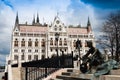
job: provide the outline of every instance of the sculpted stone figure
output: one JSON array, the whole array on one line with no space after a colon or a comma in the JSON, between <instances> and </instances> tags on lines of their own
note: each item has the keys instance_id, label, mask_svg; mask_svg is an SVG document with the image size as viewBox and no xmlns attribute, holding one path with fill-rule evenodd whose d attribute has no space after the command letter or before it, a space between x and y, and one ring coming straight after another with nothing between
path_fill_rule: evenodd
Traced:
<instances>
[{"instance_id":1,"label":"sculpted stone figure","mask_svg":"<svg viewBox=\"0 0 120 80\"><path fill-rule=\"evenodd\" d=\"M90 71L93 66L96 67L104 62L103 60L104 60L102 56L102 55L99 50L94 47L93 46L92 42L87 42L87 45L89 48L88 52L82 57L82 65L81 63L80 68L81 72L85 73L89 71Z\"/></svg>"}]
</instances>

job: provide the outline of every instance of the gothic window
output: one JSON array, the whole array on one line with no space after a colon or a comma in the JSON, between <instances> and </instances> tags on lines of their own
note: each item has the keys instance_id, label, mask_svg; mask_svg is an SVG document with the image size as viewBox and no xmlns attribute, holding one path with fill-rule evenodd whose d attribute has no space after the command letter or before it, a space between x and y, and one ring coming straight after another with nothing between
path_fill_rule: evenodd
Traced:
<instances>
[{"instance_id":1,"label":"gothic window","mask_svg":"<svg viewBox=\"0 0 120 80\"><path fill-rule=\"evenodd\" d=\"M38 39L36 39L35 43L35 47L38 47Z\"/></svg>"},{"instance_id":2,"label":"gothic window","mask_svg":"<svg viewBox=\"0 0 120 80\"><path fill-rule=\"evenodd\" d=\"M18 47L18 39L16 38L14 42L14 46L17 47Z\"/></svg>"},{"instance_id":3,"label":"gothic window","mask_svg":"<svg viewBox=\"0 0 120 80\"><path fill-rule=\"evenodd\" d=\"M45 51L46 50L42 49L42 53L45 53Z\"/></svg>"},{"instance_id":4,"label":"gothic window","mask_svg":"<svg viewBox=\"0 0 120 80\"><path fill-rule=\"evenodd\" d=\"M84 38L87 38L88 36L89 35L84 35Z\"/></svg>"},{"instance_id":5,"label":"gothic window","mask_svg":"<svg viewBox=\"0 0 120 80\"><path fill-rule=\"evenodd\" d=\"M58 25L60 21L58 20L56 22Z\"/></svg>"},{"instance_id":6,"label":"gothic window","mask_svg":"<svg viewBox=\"0 0 120 80\"><path fill-rule=\"evenodd\" d=\"M21 52L25 52L24 48L23 50L22 48Z\"/></svg>"},{"instance_id":7,"label":"gothic window","mask_svg":"<svg viewBox=\"0 0 120 80\"><path fill-rule=\"evenodd\" d=\"M38 60L38 55L34 55L34 60Z\"/></svg>"},{"instance_id":8,"label":"gothic window","mask_svg":"<svg viewBox=\"0 0 120 80\"><path fill-rule=\"evenodd\" d=\"M28 47L32 47L32 42L30 38L28 42Z\"/></svg>"},{"instance_id":9,"label":"gothic window","mask_svg":"<svg viewBox=\"0 0 120 80\"><path fill-rule=\"evenodd\" d=\"M75 48L76 46L76 40L74 40L73 45Z\"/></svg>"},{"instance_id":10,"label":"gothic window","mask_svg":"<svg viewBox=\"0 0 120 80\"><path fill-rule=\"evenodd\" d=\"M15 48L14 52L18 52L17 48L16 50Z\"/></svg>"},{"instance_id":11,"label":"gothic window","mask_svg":"<svg viewBox=\"0 0 120 80\"><path fill-rule=\"evenodd\" d=\"M28 52L31 52L31 49L29 49Z\"/></svg>"},{"instance_id":12,"label":"gothic window","mask_svg":"<svg viewBox=\"0 0 120 80\"><path fill-rule=\"evenodd\" d=\"M59 25L59 31L63 30L62 29L61 25Z\"/></svg>"},{"instance_id":13,"label":"gothic window","mask_svg":"<svg viewBox=\"0 0 120 80\"><path fill-rule=\"evenodd\" d=\"M61 25L58 26L61 28Z\"/></svg>"},{"instance_id":14,"label":"gothic window","mask_svg":"<svg viewBox=\"0 0 120 80\"><path fill-rule=\"evenodd\" d=\"M62 43L62 39L60 38L59 44L61 47Z\"/></svg>"},{"instance_id":15,"label":"gothic window","mask_svg":"<svg viewBox=\"0 0 120 80\"><path fill-rule=\"evenodd\" d=\"M28 60L31 60L31 55L28 55Z\"/></svg>"},{"instance_id":16,"label":"gothic window","mask_svg":"<svg viewBox=\"0 0 120 80\"><path fill-rule=\"evenodd\" d=\"M59 31L63 30L61 29L63 28L59 28Z\"/></svg>"},{"instance_id":17,"label":"gothic window","mask_svg":"<svg viewBox=\"0 0 120 80\"><path fill-rule=\"evenodd\" d=\"M25 47L25 40L23 38L21 42L21 47Z\"/></svg>"},{"instance_id":18,"label":"gothic window","mask_svg":"<svg viewBox=\"0 0 120 80\"><path fill-rule=\"evenodd\" d=\"M42 54L41 59L45 59L45 55L43 55Z\"/></svg>"},{"instance_id":19,"label":"gothic window","mask_svg":"<svg viewBox=\"0 0 120 80\"><path fill-rule=\"evenodd\" d=\"M38 49L35 49L35 52L38 52Z\"/></svg>"},{"instance_id":20,"label":"gothic window","mask_svg":"<svg viewBox=\"0 0 120 80\"><path fill-rule=\"evenodd\" d=\"M51 37L50 44L51 45L53 45L53 39Z\"/></svg>"},{"instance_id":21,"label":"gothic window","mask_svg":"<svg viewBox=\"0 0 120 80\"><path fill-rule=\"evenodd\" d=\"M57 31L57 28L54 28L55 31Z\"/></svg>"},{"instance_id":22,"label":"gothic window","mask_svg":"<svg viewBox=\"0 0 120 80\"><path fill-rule=\"evenodd\" d=\"M46 40L42 39L41 44L42 47L45 47L45 41Z\"/></svg>"},{"instance_id":23,"label":"gothic window","mask_svg":"<svg viewBox=\"0 0 120 80\"><path fill-rule=\"evenodd\" d=\"M29 36L33 36L33 34L28 34L30 33L26 34Z\"/></svg>"},{"instance_id":24,"label":"gothic window","mask_svg":"<svg viewBox=\"0 0 120 80\"><path fill-rule=\"evenodd\" d=\"M67 41L65 37L64 41L64 45L67 45Z\"/></svg>"},{"instance_id":25,"label":"gothic window","mask_svg":"<svg viewBox=\"0 0 120 80\"><path fill-rule=\"evenodd\" d=\"M18 60L18 55L14 55L14 60Z\"/></svg>"},{"instance_id":26,"label":"gothic window","mask_svg":"<svg viewBox=\"0 0 120 80\"><path fill-rule=\"evenodd\" d=\"M20 36L26 36L26 33L20 33Z\"/></svg>"},{"instance_id":27,"label":"gothic window","mask_svg":"<svg viewBox=\"0 0 120 80\"><path fill-rule=\"evenodd\" d=\"M15 31L14 36L18 36L19 34L20 33L16 32Z\"/></svg>"},{"instance_id":28,"label":"gothic window","mask_svg":"<svg viewBox=\"0 0 120 80\"><path fill-rule=\"evenodd\" d=\"M21 55L21 60L24 60L24 55Z\"/></svg>"}]
</instances>

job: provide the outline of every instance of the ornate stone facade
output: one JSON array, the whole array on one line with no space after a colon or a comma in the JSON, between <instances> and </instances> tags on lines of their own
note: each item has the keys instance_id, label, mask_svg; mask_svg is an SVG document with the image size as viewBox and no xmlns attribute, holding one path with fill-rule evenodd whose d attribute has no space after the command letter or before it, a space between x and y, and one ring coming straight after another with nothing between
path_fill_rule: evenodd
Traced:
<instances>
[{"instance_id":1,"label":"ornate stone facade","mask_svg":"<svg viewBox=\"0 0 120 80\"><path fill-rule=\"evenodd\" d=\"M19 23L18 14L16 17L15 26L12 33L11 50L9 57L9 58L12 62L14 65L14 63L18 63L19 61L24 62L30 61L32 60L36 60L49 57L49 58L56 55L56 49L58 49L58 55L61 55L63 50L65 55L66 54L72 53L70 52L73 51L74 55L78 55L78 51L76 49L76 43L77 39L81 40L82 48L81 46L80 51L81 57L88 49L88 47L86 45L86 41L92 41L94 46L95 46L95 41L94 36L92 31L90 22L88 17L87 27L81 27L80 25L76 27L72 26L65 26L62 22L58 16L55 17L51 25L47 24L42 25L39 21L39 18L37 14L36 22L34 17L32 24L26 24L28 23L22 24ZM58 43L55 39L55 33L57 33L59 34Z\"/></svg>"}]
</instances>

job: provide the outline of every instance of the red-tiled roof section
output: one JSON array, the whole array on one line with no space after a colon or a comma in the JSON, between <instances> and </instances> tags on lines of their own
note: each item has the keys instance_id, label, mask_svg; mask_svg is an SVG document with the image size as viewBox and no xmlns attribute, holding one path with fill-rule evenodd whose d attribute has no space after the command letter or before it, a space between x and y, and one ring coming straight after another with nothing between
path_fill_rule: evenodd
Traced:
<instances>
[{"instance_id":1,"label":"red-tiled roof section","mask_svg":"<svg viewBox=\"0 0 120 80\"><path fill-rule=\"evenodd\" d=\"M45 33L48 31L47 27L39 26L19 26L20 30L20 32L32 32Z\"/></svg>"},{"instance_id":2,"label":"red-tiled roof section","mask_svg":"<svg viewBox=\"0 0 120 80\"><path fill-rule=\"evenodd\" d=\"M48 29L47 27L39 26L19 26L20 32L34 32L41 33L45 33L49 30ZM68 28L68 30L67 30L69 35L73 35L82 34L87 34L88 32L87 33L87 28Z\"/></svg>"},{"instance_id":3,"label":"red-tiled roof section","mask_svg":"<svg viewBox=\"0 0 120 80\"><path fill-rule=\"evenodd\" d=\"M87 33L87 28L68 28L68 34L71 35L83 34L87 34L88 32Z\"/></svg>"}]
</instances>

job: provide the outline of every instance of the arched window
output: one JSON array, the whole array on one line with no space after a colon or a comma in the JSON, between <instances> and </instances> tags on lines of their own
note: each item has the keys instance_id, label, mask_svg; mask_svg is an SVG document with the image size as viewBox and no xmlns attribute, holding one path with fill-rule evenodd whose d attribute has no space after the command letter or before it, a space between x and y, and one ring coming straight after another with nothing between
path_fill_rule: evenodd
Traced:
<instances>
[{"instance_id":1,"label":"arched window","mask_svg":"<svg viewBox=\"0 0 120 80\"><path fill-rule=\"evenodd\" d=\"M59 25L59 31L63 30L62 29L61 25Z\"/></svg>"},{"instance_id":2,"label":"arched window","mask_svg":"<svg viewBox=\"0 0 120 80\"><path fill-rule=\"evenodd\" d=\"M64 41L64 45L67 45L67 41L65 37Z\"/></svg>"},{"instance_id":3,"label":"arched window","mask_svg":"<svg viewBox=\"0 0 120 80\"><path fill-rule=\"evenodd\" d=\"M35 47L38 47L38 39L36 39L35 43Z\"/></svg>"},{"instance_id":4,"label":"arched window","mask_svg":"<svg viewBox=\"0 0 120 80\"><path fill-rule=\"evenodd\" d=\"M57 28L54 28L55 31L57 31Z\"/></svg>"},{"instance_id":5,"label":"arched window","mask_svg":"<svg viewBox=\"0 0 120 80\"><path fill-rule=\"evenodd\" d=\"M14 60L18 60L18 55L14 55Z\"/></svg>"},{"instance_id":6,"label":"arched window","mask_svg":"<svg viewBox=\"0 0 120 80\"><path fill-rule=\"evenodd\" d=\"M23 55L21 55L21 60L24 60L25 58L25 56Z\"/></svg>"},{"instance_id":7,"label":"arched window","mask_svg":"<svg viewBox=\"0 0 120 80\"><path fill-rule=\"evenodd\" d=\"M61 47L62 43L62 39L60 38L59 44Z\"/></svg>"},{"instance_id":8,"label":"arched window","mask_svg":"<svg viewBox=\"0 0 120 80\"><path fill-rule=\"evenodd\" d=\"M45 59L45 55L43 55L42 54L41 59Z\"/></svg>"},{"instance_id":9,"label":"arched window","mask_svg":"<svg viewBox=\"0 0 120 80\"><path fill-rule=\"evenodd\" d=\"M38 60L38 55L34 55L34 60Z\"/></svg>"},{"instance_id":10,"label":"arched window","mask_svg":"<svg viewBox=\"0 0 120 80\"><path fill-rule=\"evenodd\" d=\"M21 42L21 47L25 47L25 40L23 38Z\"/></svg>"},{"instance_id":11,"label":"arched window","mask_svg":"<svg viewBox=\"0 0 120 80\"><path fill-rule=\"evenodd\" d=\"M53 38L51 38L50 43L50 45L53 45Z\"/></svg>"},{"instance_id":12,"label":"arched window","mask_svg":"<svg viewBox=\"0 0 120 80\"><path fill-rule=\"evenodd\" d=\"M16 38L14 42L14 46L17 47L18 47L18 39Z\"/></svg>"},{"instance_id":13,"label":"arched window","mask_svg":"<svg viewBox=\"0 0 120 80\"><path fill-rule=\"evenodd\" d=\"M32 47L32 42L30 38L28 42L28 47Z\"/></svg>"},{"instance_id":14,"label":"arched window","mask_svg":"<svg viewBox=\"0 0 120 80\"><path fill-rule=\"evenodd\" d=\"M28 60L31 60L31 55L28 55Z\"/></svg>"},{"instance_id":15,"label":"arched window","mask_svg":"<svg viewBox=\"0 0 120 80\"><path fill-rule=\"evenodd\" d=\"M42 39L41 44L42 47L45 47L45 41L46 40Z\"/></svg>"}]
</instances>

